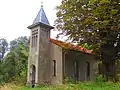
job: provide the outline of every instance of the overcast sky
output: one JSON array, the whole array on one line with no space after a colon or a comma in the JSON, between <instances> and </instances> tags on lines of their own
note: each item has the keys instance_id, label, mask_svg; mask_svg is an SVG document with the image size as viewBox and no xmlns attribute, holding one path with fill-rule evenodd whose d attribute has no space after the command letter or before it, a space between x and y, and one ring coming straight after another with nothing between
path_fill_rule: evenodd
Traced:
<instances>
[{"instance_id":1,"label":"overcast sky","mask_svg":"<svg viewBox=\"0 0 120 90\"><path fill-rule=\"evenodd\" d=\"M14 39L20 36L28 36L30 35L30 31L31 30L27 29L27 26L31 25L37 14L40 9L41 5L41 0L0 0L0 38L4 37L5 38L9 41ZM49 21L52 26L54 22L54 21L56 18L56 12L55 7L60 4L62 0L43 0L44 9ZM56 36L56 32L52 32L51 38L52 36L52 38Z\"/></svg>"}]
</instances>

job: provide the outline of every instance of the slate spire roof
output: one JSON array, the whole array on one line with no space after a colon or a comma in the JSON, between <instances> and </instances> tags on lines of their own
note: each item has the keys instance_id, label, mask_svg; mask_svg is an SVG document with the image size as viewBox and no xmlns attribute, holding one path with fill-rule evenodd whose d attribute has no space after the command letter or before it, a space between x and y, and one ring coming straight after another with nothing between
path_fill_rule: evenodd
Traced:
<instances>
[{"instance_id":1,"label":"slate spire roof","mask_svg":"<svg viewBox=\"0 0 120 90\"><path fill-rule=\"evenodd\" d=\"M26 28L31 29L39 25L46 27L48 29L53 29L55 28L50 25L46 15L43 8L43 4L41 4L41 7L35 19L32 24L33 25L31 25Z\"/></svg>"},{"instance_id":2,"label":"slate spire roof","mask_svg":"<svg viewBox=\"0 0 120 90\"><path fill-rule=\"evenodd\" d=\"M42 23L48 25L50 25L46 15L43 8L43 5L41 3L41 8L36 17L33 23L34 24L38 23Z\"/></svg>"}]
</instances>

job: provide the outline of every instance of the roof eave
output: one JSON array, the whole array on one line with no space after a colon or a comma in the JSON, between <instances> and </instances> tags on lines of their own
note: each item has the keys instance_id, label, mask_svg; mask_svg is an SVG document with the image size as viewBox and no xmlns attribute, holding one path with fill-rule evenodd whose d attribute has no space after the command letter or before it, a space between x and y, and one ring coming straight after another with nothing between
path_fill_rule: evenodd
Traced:
<instances>
[{"instance_id":1,"label":"roof eave","mask_svg":"<svg viewBox=\"0 0 120 90\"><path fill-rule=\"evenodd\" d=\"M93 51L89 52L82 50L84 51L76 49L74 47L74 49L69 47L65 47L59 43L57 43L52 39L50 39L51 42L59 46L64 49L69 50L79 51L80 52L91 55L94 55Z\"/></svg>"},{"instance_id":2,"label":"roof eave","mask_svg":"<svg viewBox=\"0 0 120 90\"><path fill-rule=\"evenodd\" d=\"M94 53L90 52L88 52L77 50L69 48L69 50L71 50L79 52L90 55L96 55Z\"/></svg>"},{"instance_id":3,"label":"roof eave","mask_svg":"<svg viewBox=\"0 0 120 90\"><path fill-rule=\"evenodd\" d=\"M39 26L39 25L50 29L54 29L55 28L51 26L40 22L33 24L27 27L28 29L32 29L37 26Z\"/></svg>"}]
</instances>

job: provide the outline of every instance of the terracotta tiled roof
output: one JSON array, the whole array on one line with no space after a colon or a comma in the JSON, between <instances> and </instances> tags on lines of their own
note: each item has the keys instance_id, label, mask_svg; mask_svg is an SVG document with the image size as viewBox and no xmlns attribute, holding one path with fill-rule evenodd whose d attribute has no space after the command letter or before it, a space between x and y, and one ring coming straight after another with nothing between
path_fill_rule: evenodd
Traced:
<instances>
[{"instance_id":1,"label":"terracotta tiled roof","mask_svg":"<svg viewBox=\"0 0 120 90\"><path fill-rule=\"evenodd\" d=\"M75 45L61 41L53 39L50 39L51 42L65 49L70 49L79 51L90 54L94 54L93 51L94 50L89 50L82 47L78 45Z\"/></svg>"}]
</instances>

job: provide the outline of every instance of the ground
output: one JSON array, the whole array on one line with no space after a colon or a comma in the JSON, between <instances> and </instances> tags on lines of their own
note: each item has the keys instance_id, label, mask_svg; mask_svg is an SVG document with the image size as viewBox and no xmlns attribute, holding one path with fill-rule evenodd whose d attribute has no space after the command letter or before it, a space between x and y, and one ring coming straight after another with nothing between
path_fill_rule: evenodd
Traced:
<instances>
[{"instance_id":1,"label":"ground","mask_svg":"<svg viewBox=\"0 0 120 90\"><path fill-rule=\"evenodd\" d=\"M48 85L40 86L34 88L30 88L23 86L16 85L18 86L14 85L8 84L1 88L0 89L1 90L120 90L120 83L116 83L108 82L106 83L102 82L104 83L100 82L102 83L98 82L88 82L86 83L72 84L67 84L55 86Z\"/></svg>"}]
</instances>

